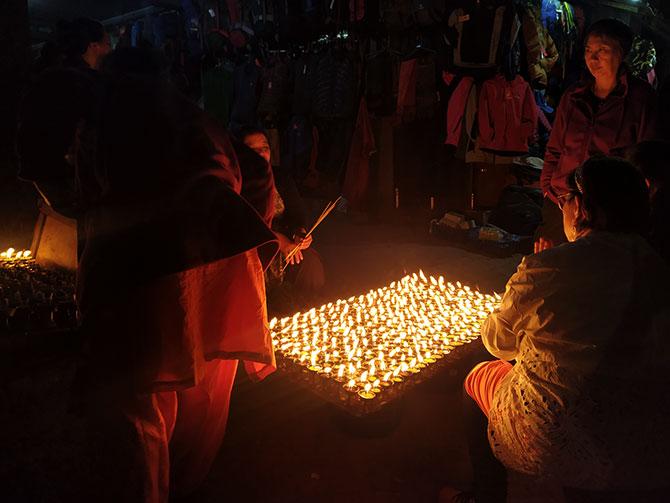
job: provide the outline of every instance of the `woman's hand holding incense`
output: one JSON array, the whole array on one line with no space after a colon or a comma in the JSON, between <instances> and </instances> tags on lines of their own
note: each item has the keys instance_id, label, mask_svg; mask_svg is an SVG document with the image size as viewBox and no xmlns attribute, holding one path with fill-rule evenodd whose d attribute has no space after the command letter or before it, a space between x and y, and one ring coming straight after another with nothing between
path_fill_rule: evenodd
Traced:
<instances>
[{"instance_id":1,"label":"woman's hand holding incense","mask_svg":"<svg viewBox=\"0 0 670 503\"><path fill-rule=\"evenodd\" d=\"M303 259L303 255L301 250L299 249L286 259L286 263L290 265L296 265L300 263Z\"/></svg>"},{"instance_id":2,"label":"woman's hand holding incense","mask_svg":"<svg viewBox=\"0 0 670 503\"><path fill-rule=\"evenodd\" d=\"M306 229L300 227L296 233L294 237L295 243L300 246L300 250L306 249L310 247L313 239L311 235L307 235Z\"/></svg>"},{"instance_id":3,"label":"woman's hand holding incense","mask_svg":"<svg viewBox=\"0 0 670 503\"><path fill-rule=\"evenodd\" d=\"M301 249L307 248L311 242L311 236L308 238L309 242L307 246L303 246L303 243L307 241L306 239L300 240L298 239L292 240L282 233L276 232L275 233L279 242L280 251L285 258L286 256L286 263L290 265L295 265L299 263L303 260Z\"/></svg>"}]
</instances>

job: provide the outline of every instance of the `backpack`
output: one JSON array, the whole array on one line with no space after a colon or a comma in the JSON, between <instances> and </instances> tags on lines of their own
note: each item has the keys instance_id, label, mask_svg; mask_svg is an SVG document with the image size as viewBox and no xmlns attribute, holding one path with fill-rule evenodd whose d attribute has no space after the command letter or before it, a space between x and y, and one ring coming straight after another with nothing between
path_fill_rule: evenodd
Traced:
<instances>
[{"instance_id":1,"label":"backpack","mask_svg":"<svg viewBox=\"0 0 670 503\"><path fill-rule=\"evenodd\" d=\"M454 10L449 17L448 26L452 30L451 37L453 41L453 62L456 67L474 69L487 69L494 68L500 64L501 55L505 56L516 41L520 23L512 5L508 1L508 5L484 4L479 6L471 5Z\"/></svg>"},{"instance_id":2,"label":"backpack","mask_svg":"<svg viewBox=\"0 0 670 503\"><path fill-rule=\"evenodd\" d=\"M522 236L532 236L537 228L542 223L542 209L543 197L540 189L512 185L505 188L502 193L497 206L490 215L489 222L497 226L510 233Z\"/></svg>"}]
</instances>

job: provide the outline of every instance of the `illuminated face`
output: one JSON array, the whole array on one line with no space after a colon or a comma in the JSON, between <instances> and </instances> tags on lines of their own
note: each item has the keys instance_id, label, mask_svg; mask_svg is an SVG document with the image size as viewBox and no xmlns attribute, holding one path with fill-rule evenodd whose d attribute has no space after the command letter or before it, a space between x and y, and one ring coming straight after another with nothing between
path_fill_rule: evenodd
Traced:
<instances>
[{"instance_id":1,"label":"illuminated face","mask_svg":"<svg viewBox=\"0 0 670 503\"><path fill-rule=\"evenodd\" d=\"M105 33L102 40L98 42L91 42L83 56L83 59L88 63L91 68L98 70L102 63L103 58L112 51L111 41L108 33Z\"/></svg>"},{"instance_id":2,"label":"illuminated face","mask_svg":"<svg viewBox=\"0 0 670 503\"><path fill-rule=\"evenodd\" d=\"M597 80L608 80L616 77L623 58L623 52L619 43L609 38L598 35L590 35L587 40L585 47L585 61L590 73Z\"/></svg>"},{"instance_id":3,"label":"illuminated face","mask_svg":"<svg viewBox=\"0 0 670 503\"><path fill-rule=\"evenodd\" d=\"M266 136L261 133L254 133L247 135L244 139L244 143L267 161L269 164L271 159L271 151L269 143Z\"/></svg>"}]
</instances>

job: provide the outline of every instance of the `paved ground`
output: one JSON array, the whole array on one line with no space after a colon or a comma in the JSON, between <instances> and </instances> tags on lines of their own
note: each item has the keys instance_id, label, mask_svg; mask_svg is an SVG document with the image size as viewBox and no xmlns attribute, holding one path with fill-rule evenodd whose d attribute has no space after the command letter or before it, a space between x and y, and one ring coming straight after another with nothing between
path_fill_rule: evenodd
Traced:
<instances>
[{"instance_id":1,"label":"paved ground","mask_svg":"<svg viewBox=\"0 0 670 503\"><path fill-rule=\"evenodd\" d=\"M437 501L439 489L446 484L466 486L470 480L469 466L460 417L460 385L468 363L447 371L417 389L370 424L353 421L277 373L260 384L251 384L241 373L237 378L226 439L205 486L188 502L353 502L380 503ZM77 484L87 477L86 460L81 457L86 425L66 411L73 366L67 358L42 365L34 374L1 388L0 424L8 424L0 430L0 443L5 451L0 462L0 477L9 501L76 501ZM427 236L427 223L422 219L410 221L399 215L386 225L352 224L350 218L337 214L327 221L316 235L314 245L323 256L329 283L321 298L313 298L313 305L380 286L420 268L488 290L500 291L521 258L492 259L430 241ZM545 489L533 494L522 482L513 483L513 501L554 501Z\"/></svg>"}]
</instances>

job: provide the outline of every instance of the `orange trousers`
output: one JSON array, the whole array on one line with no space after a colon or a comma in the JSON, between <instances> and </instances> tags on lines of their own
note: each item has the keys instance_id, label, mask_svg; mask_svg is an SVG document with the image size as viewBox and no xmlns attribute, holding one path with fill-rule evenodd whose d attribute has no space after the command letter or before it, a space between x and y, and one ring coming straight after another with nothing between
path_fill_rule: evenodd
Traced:
<instances>
[{"instance_id":1,"label":"orange trousers","mask_svg":"<svg viewBox=\"0 0 670 503\"><path fill-rule=\"evenodd\" d=\"M464 384L464 390L477 404L485 415L488 417L491 406L496 389L507 374L512 370L512 366L509 362L500 360L481 362L472 369L465 379Z\"/></svg>"},{"instance_id":2,"label":"orange trousers","mask_svg":"<svg viewBox=\"0 0 670 503\"><path fill-rule=\"evenodd\" d=\"M206 477L224 438L228 415L232 388L238 364L237 360L215 360L207 362L203 379L196 386L180 391L137 395L123 400L121 407L112 405L120 403L113 399L103 402L97 408L98 420L94 422L101 440L95 443L97 451L97 482L93 481L97 494L93 495L97 501L140 503L167 503L170 495L179 496L189 494L196 490Z\"/></svg>"}]
</instances>

